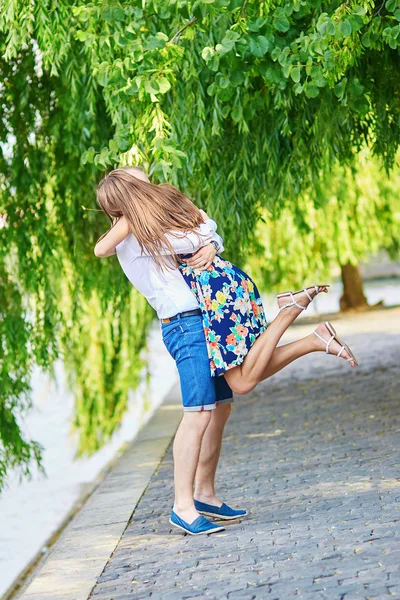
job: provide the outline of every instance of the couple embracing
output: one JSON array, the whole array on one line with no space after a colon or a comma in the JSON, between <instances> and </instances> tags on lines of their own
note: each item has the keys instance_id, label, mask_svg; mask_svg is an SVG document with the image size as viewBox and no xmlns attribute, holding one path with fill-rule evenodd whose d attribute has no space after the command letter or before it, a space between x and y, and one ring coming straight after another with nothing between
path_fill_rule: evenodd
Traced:
<instances>
[{"instance_id":1,"label":"couple embracing","mask_svg":"<svg viewBox=\"0 0 400 600\"><path fill-rule=\"evenodd\" d=\"M194 205L185 195L169 184L152 184L144 171L138 167L123 167L110 172L98 185L97 202L112 223L112 228L100 238L95 247L96 257L107 257L116 253L121 267L130 281L154 308L160 321L163 341L178 368L184 413L173 444L175 499L169 522L190 535L215 533L225 528L209 519L221 521L245 517L248 510L232 508L216 495L215 478L224 428L230 414L234 394L247 394L263 381L306 354L322 351L346 359L353 368L357 362L350 348L339 340L333 327L329 322L322 323L309 335L295 342L277 346L284 332L319 293L328 291L328 285L313 285L297 292L288 292L277 295L277 316L267 324L260 296L255 284L247 274L221 256L224 250L223 241L217 233L217 224Z\"/></svg>"}]
</instances>

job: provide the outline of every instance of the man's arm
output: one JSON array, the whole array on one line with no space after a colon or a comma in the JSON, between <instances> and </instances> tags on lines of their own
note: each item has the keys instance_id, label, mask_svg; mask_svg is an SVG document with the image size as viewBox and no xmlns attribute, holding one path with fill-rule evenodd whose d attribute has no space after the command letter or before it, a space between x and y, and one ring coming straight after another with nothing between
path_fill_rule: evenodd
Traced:
<instances>
[{"instance_id":1,"label":"man's arm","mask_svg":"<svg viewBox=\"0 0 400 600\"><path fill-rule=\"evenodd\" d=\"M106 235L97 243L95 247L94 252L97 257L108 257L115 254L115 250L116 246L126 238L130 232L129 224L126 217L121 217Z\"/></svg>"}]
</instances>

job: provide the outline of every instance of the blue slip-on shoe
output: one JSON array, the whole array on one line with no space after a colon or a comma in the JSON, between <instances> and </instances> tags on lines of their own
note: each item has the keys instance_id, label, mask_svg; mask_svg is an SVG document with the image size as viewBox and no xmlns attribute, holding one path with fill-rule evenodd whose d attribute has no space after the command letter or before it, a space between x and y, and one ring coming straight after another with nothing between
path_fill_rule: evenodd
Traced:
<instances>
[{"instance_id":1,"label":"blue slip-on shoe","mask_svg":"<svg viewBox=\"0 0 400 600\"><path fill-rule=\"evenodd\" d=\"M216 533L225 529L224 527L216 525L207 520L204 516L200 516L191 523L190 524L185 521L178 516L173 510L172 510L169 522L176 527L191 535L196 535Z\"/></svg>"},{"instance_id":2,"label":"blue slip-on shoe","mask_svg":"<svg viewBox=\"0 0 400 600\"><path fill-rule=\"evenodd\" d=\"M195 500L194 501L195 507L197 511L203 515L216 518L223 520L231 520L246 516L248 513L248 511L244 509L239 509L237 510L233 509L224 503L219 507L211 505Z\"/></svg>"}]
</instances>

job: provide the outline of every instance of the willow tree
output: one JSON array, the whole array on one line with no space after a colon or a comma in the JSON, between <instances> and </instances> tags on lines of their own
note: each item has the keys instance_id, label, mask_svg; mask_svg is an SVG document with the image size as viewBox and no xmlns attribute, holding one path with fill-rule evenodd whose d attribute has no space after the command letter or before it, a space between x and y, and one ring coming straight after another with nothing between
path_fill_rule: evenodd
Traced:
<instances>
[{"instance_id":1,"label":"willow tree","mask_svg":"<svg viewBox=\"0 0 400 600\"><path fill-rule=\"evenodd\" d=\"M298 288L304 280L330 281L332 271L349 264L355 267L369 255L385 248L391 258L398 257L400 249L400 166L395 166L389 179L377 159L373 159L365 148L351 168L338 166L330 173L325 175L310 193L304 192L297 197L297 213L284 206L278 216L265 208L258 224L247 267L260 277L260 287L265 290ZM346 298L342 298L342 308L348 308Z\"/></svg>"},{"instance_id":2,"label":"willow tree","mask_svg":"<svg viewBox=\"0 0 400 600\"><path fill-rule=\"evenodd\" d=\"M118 270L96 262L92 253L93 242L106 225L97 213L82 208L94 208L94 186L102 171L120 163L142 163L156 181L170 180L212 213L219 222L228 247L237 260L252 237L261 208L296 210L296 197L338 163L350 166L360 148L366 143L390 170L399 141L399 3L395 0L384 3L356 2L221 0L92 1L0 0L1 148L0 212L2 216L0 269L1 303L1 433L0 482L11 465L27 471L32 458L40 459L40 449L20 434L18 414L29 405L29 377L34 361L48 369L60 353L71 363L71 376L80 390L81 414L86 430L84 449L93 450L116 428L127 393L126 387L114 394L109 382L129 371L129 358L120 359L121 342L136 334L131 359L142 344L149 314L140 306ZM89 377L88 359L96 361L97 377ZM93 332L93 314L101 325Z\"/></svg>"}]
</instances>

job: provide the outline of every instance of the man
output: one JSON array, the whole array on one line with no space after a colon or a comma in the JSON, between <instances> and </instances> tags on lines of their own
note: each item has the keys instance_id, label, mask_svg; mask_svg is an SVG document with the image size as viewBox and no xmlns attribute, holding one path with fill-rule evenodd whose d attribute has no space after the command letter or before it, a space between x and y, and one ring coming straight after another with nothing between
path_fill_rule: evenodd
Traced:
<instances>
[{"instance_id":1,"label":"man","mask_svg":"<svg viewBox=\"0 0 400 600\"><path fill-rule=\"evenodd\" d=\"M100 239L95 248L95 256L106 257L116 253L121 266L129 280L147 299L156 311L162 325L164 343L177 364L180 378L184 414L175 437L173 448L174 466L175 501L170 520L171 524L192 535L218 532L225 529L209 521L204 515L224 520L233 519L247 515L247 510L234 510L220 500L215 492L215 476L219 459L224 428L231 412L232 392L223 376L211 377L206 341L201 324L201 311L196 300L177 267L161 270L150 255L142 252L138 242L130 231L126 219L122 216L105 237ZM223 251L223 241L216 232L216 224L203 213L207 220L194 232L167 236L175 254L195 254L186 261L189 266L206 269L210 266L216 254ZM146 173L135 167L124 167L126 171L141 181L150 183ZM165 254L169 254L171 250L165 249Z\"/></svg>"}]
</instances>

